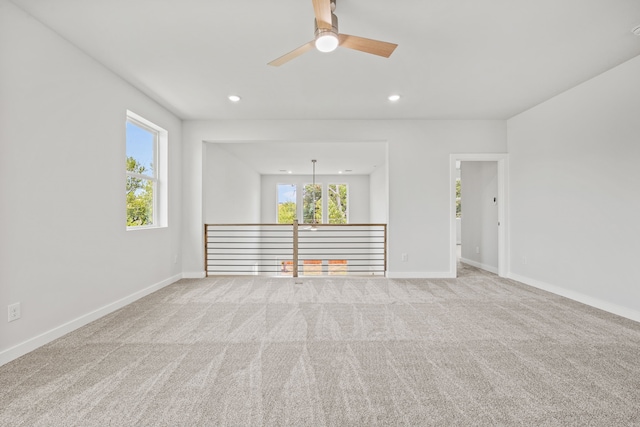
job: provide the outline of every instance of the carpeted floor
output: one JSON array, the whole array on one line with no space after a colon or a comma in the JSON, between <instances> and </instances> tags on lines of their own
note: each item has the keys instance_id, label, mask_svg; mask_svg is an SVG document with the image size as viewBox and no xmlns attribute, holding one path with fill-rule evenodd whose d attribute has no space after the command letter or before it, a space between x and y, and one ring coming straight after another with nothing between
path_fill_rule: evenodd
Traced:
<instances>
[{"instance_id":1,"label":"carpeted floor","mask_svg":"<svg viewBox=\"0 0 640 427\"><path fill-rule=\"evenodd\" d=\"M380 278L217 278L182 280L0 368L0 425L5 426L399 426L640 426L640 324L466 266L455 280L395 280Z\"/></svg>"}]
</instances>

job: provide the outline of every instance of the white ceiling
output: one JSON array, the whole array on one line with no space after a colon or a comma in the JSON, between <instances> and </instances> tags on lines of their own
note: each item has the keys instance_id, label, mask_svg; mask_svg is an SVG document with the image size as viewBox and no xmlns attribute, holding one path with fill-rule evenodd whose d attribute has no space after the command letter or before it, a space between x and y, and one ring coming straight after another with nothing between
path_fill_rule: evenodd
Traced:
<instances>
[{"instance_id":1,"label":"white ceiling","mask_svg":"<svg viewBox=\"0 0 640 427\"><path fill-rule=\"evenodd\" d=\"M218 146L235 156L262 175L285 174L290 173L300 175L311 175L313 170L312 160L316 160L316 175L332 175L342 173L349 175L367 175L385 166L386 158L386 143L373 141L349 142L282 142L266 141L261 142L218 143Z\"/></svg>"},{"instance_id":2,"label":"white ceiling","mask_svg":"<svg viewBox=\"0 0 640 427\"><path fill-rule=\"evenodd\" d=\"M337 0L337 10L341 32L397 43L398 47L389 60L342 48L328 55L312 51L276 69L266 63L313 39L313 8L310 0L11 0L15 4L184 119L506 119L640 54L640 37L632 35L631 29L640 24L640 0ZM394 105L385 99L392 93L401 93L402 99ZM232 92L244 98L236 105L226 99Z\"/></svg>"}]
</instances>

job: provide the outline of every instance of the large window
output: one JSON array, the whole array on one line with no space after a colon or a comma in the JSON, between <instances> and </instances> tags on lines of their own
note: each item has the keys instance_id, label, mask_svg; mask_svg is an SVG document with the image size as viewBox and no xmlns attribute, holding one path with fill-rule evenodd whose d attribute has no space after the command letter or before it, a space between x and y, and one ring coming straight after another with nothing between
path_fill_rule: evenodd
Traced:
<instances>
[{"instance_id":1,"label":"large window","mask_svg":"<svg viewBox=\"0 0 640 427\"><path fill-rule=\"evenodd\" d=\"M278 209L277 213L278 223L285 224L291 224L297 219L296 184L278 184L277 189L277 209Z\"/></svg>"},{"instance_id":2,"label":"large window","mask_svg":"<svg viewBox=\"0 0 640 427\"><path fill-rule=\"evenodd\" d=\"M303 199L303 223L315 223L320 224L323 222L322 207L322 184L307 184L304 186Z\"/></svg>"},{"instance_id":3,"label":"large window","mask_svg":"<svg viewBox=\"0 0 640 427\"><path fill-rule=\"evenodd\" d=\"M166 177L166 173L161 173L166 149L167 132L152 123L128 111L126 125L126 218L127 228L142 228L162 226L166 224L166 196L166 184L162 178Z\"/></svg>"},{"instance_id":4,"label":"large window","mask_svg":"<svg viewBox=\"0 0 640 427\"><path fill-rule=\"evenodd\" d=\"M348 223L348 189L347 184L330 184L328 187L328 214L329 224L344 224Z\"/></svg>"},{"instance_id":5,"label":"large window","mask_svg":"<svg viewBox=\"0 0 640 427\"><path fill-rule=\"evenodd\" d=\"M348 185L344 183L324 185L320 183L300 185L302 189L302 195L297 194L297 185L290 184L277 184L277 223L289 224L298 219L300 223L307 224L315 223L320 224L326 223L331 224L349 224L348 193Z\"/></svg>"}]
</instances>

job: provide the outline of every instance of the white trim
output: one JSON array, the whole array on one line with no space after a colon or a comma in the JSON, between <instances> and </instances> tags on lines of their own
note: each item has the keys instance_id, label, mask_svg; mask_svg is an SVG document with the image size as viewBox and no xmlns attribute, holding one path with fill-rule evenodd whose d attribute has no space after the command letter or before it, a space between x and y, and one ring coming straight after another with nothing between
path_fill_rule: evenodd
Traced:
<instances>
[{"instance_id":1,"label":"white trim","mask_svg":"<svg viewBox=\"0 0 640 427\"><path fill-rule=\"evenodd\" d=\"M121 308L135 301L175 282L181 279L183 275L176 275L171 277L132 294L119 300L104 306L34 337L1 352L0 353L0 366L18 358L48 343L96 320Z\"/></svg>"},{"instance_id":2,"label":"white trim","mask_svg":"<svg viewBox=\"0 0 640 427\"><path fill-rule=\"evenodd\" d=\"M555 294L581 303L637 322L640 322L640 311L635 310L612 303L578 292L530 278L509 272L508 278L519 282L523 284Z\"/></svg>"},{"instance_id":3,"label":"white trim","mask_svg":"<svg viewBox=\"0 0 640 427\"><path fill-rule=\"evenodd\" d=\"M167 224L162 226L158 225L145 225L143 226L127 226L126 229L128 231L149 230L158 229L168 228Z\"/></svg>"},{"instance_id":4,"label":"white trim","mask_svg":"<svg viewBox=\"0 0 640 427\"><path fill-rule=\"evenodd\" d=\"M450 273L450 277L457 277L457 255L456 250L457 242L456 219L456 161L496 161L498 172L498 221L500 225L498 228L498 268L497 274L501 277L507 277L509 261L508 240L507 232L508 228L507 218L508 194L507 180L508 174L508 154L504 153L474 153L470 154L450 154Z\"/></svg>"},{"instance_id":5,"label":"white trim","mask_svg":"<svg viewBox=\"0 0 640 427\"><path fill-rule=\"evenodd\" d=\"M182 278L187 279L201 279L206 277L206 272L204 271L200 271L202 272L183 272L182 274Z\"/></svg>"},{"instance_id":6,"label":"white trim","mask_svg":"<svg viewBox=\"0 0 640 427\"><path fill-rule=\"evenodd\" d=\"M464 258L459 259L461 262L472 266L477 268L482 269L495 274L498 274L498 269L494 266L489 265L485 264L472 260Z\"/></svg>"},{"instance_id":7,"label":"white trim","mask_svg":"<svg viewBox=\"0 0 640 427\"><path fill-rule=\"evenodd\" d=\"M143 179L151 181L157 181L156 177L148 175L140 174L132 172L128 172L127 170L127 175L130 176L141 179Z\"/></svg>"},{"instance_id":8,"label":"white trim","mask_svg":"<svg viewBox=\"0 0 640 427\"><path fill-rule=\"evenodd\" d=\"M387 272L386 277L392 279L436 279L451 278L455 278L455 276L451 276L451 272Z\"/></svg>"}]
</instances>

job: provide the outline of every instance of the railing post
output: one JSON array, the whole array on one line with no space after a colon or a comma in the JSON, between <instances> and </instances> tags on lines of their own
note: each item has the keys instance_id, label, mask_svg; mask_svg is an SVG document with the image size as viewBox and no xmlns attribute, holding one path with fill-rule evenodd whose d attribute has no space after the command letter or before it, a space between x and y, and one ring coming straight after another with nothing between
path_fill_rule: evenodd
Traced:
<instances>
[{"instance_id":1,"label":"railing post","mask_svg":"<svg viewBox=\"0 0 640 427\"><path fill-rule=\"evenodd\" d=\"M293 277L298 277L298 220L294 220L293 223L293 273L292 271Z\"/></svg>"}]
</instances>

